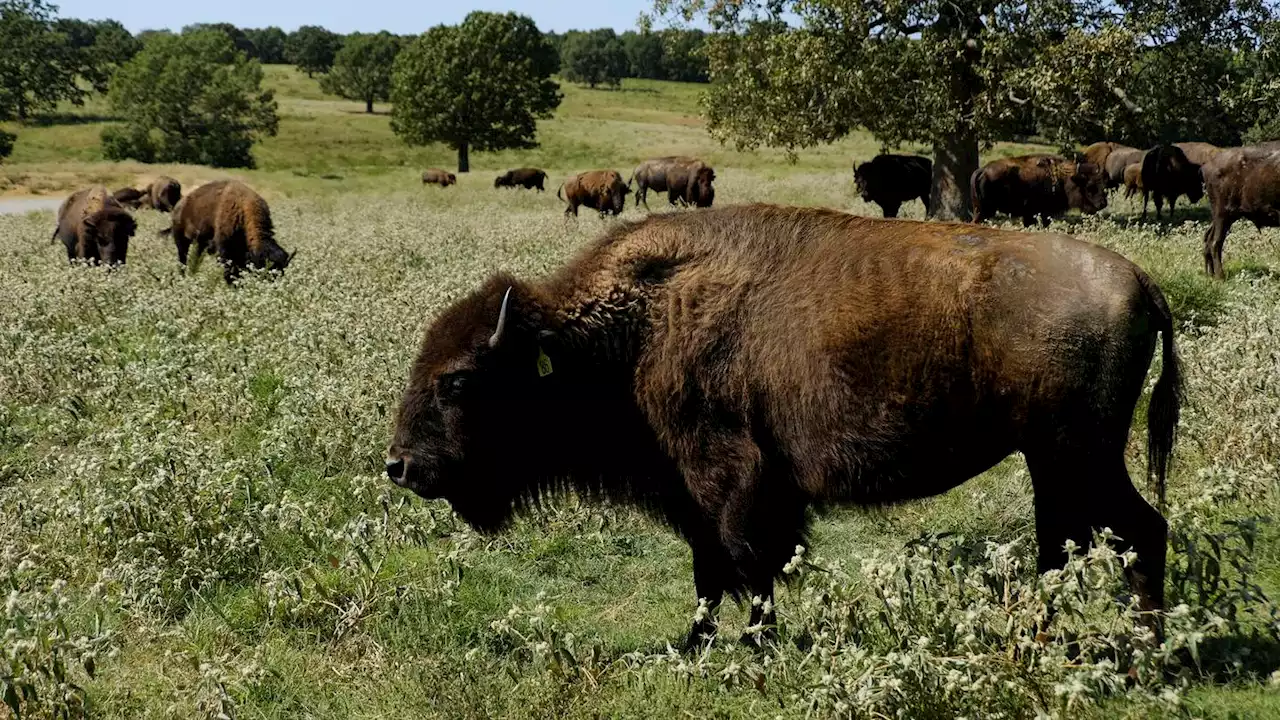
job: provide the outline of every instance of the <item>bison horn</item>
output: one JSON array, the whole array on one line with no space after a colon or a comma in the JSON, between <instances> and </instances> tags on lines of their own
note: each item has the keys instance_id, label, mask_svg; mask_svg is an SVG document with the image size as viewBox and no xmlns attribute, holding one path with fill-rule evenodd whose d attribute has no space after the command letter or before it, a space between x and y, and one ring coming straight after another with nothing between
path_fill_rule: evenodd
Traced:
<instances>
[{"instance_id":1,"label":"bison horn","mask_svg":"<svg viewBox=\"0 0 1280 720\"><path fill-rule=\"evenodd\" d=\"M497 348L501 341L504 333L506 324L510 297L512 288L508 287L504 296L499 315L497 326L488 343L490 348Z\"/></svg>"}]
</instances>

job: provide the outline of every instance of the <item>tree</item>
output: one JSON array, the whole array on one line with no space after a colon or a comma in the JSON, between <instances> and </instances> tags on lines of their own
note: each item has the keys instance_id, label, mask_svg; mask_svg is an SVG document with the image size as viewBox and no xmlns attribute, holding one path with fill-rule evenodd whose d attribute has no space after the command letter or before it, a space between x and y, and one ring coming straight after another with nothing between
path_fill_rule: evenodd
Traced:
<instances>
[{"instance_id":1,"label":"tree","mask_svg":"<svg viewBox=\"0 0 1280 720\"><path fill-rule=\"evenodd\" d=\"M562 97L551 76L559 69L555 52L530 18L512 13L471 12L459 26L435 26L402 50L394 63L391 99L393 106L391 126L393 131L413 146L443 141L458 151L458 172L468 172L470 148L482 151L536 147L536 119L550 117Z\"/></svg>"},{"instance_id":2,"label":"tree","mask_svg":"<svg viewBox=\"0 0 1280 720\"><path fill-rule=\"evenodd\" d=\"M646 31L641 32L631 31L624 32L620 37L628 62L628 76L649 79L665 79L662 66L663 50L663 39L659 33Z\"/></svg>"},{"instance_id":3,"label":"tree","mask_svg":"<svg viewBox=\"0 0 1280 720\"><path fill-rule=\"evenodd\" d=\"M223 22L221 23L197 23L182 27L182 34L188 34L208 30L212 30L224 33L232 42L236 50L240 51L250 58L256 57L256 48L246 32L233 24Z\"/></svg>"},{"instance_id":4,"label":"tree","mask_svg":"<svg viewBox=\"0 0 1280 720\"><path fill-rule=\"evenodd\" d=\"M1139 46L1138 35L1121 6L1106 0L926 0L916 3L890 3L873 0L730 0L710 6L698 0L657 0L659 14L674 10L706 16L713 30L704 43L713 81L705 102L711 130L718 137L745 146L765 144L793 149L838 139L862 125L888 148L915 141L933 147L934 171L930 207L939 219L969 219L968 178L978 165L979 147L1001 136L1024 103L1033 103L1044 126L1060 138L1083 116L1101 117L1123 105L1120 97L1132 79Z\"/></svg>"},{"instance_id":5,"label":"tree","mask_svg":"<svg viewBox=\"0 0 1280 720\"><path fill-rule=\"evenodd\" d=\"M109 80L116 69L140 51L141 43L120 23L114 20L90 21L63 18L56 21L54 26L56 31L64 35L71 50L75 54L78 74L99 93L107 92Z\"/></svg>"},{"instance_id":6,"label":"tree","mask_svg":"<svg viewBox=\"0 0 1280 720\"><path fill-rule=\"evenodd\" d=\"M245 29L245 34L256 50L253 57L263 64L286 64L286 57L285 50L288 37L280 27L271 26L266 28L254 29Z\"/></svg>"},{"instance_id":7,"label":"tree","mask_svg":"<svg viewBox=\"0 0 1280 720\"><path fill-rule=\"evenodd\" d=\"M53 15L55 7L41 0L0 0L0 117L13 116L25 121L32 113L52 110L59 101L67 100L77 104L82 103L85 92L77 83L80 58L68 42L67 36L54 30Z\"/></svg>"},{"instance_id":8,"label":"tree","mask_svg":"<svg viewBox=\"0 0 1280 720\"><path fill-rule=\"evenodd\" d=\"M664 79L685 82L708 82L708 66L707 59L703 52L705 33L699 30L688 30L672 28L662 31L661 36L663 46L661 60L661 75Z\"/></svg>"},{"instance_id":9,"label":"tree","mask_svg":"<svg viewBox=\"0 0 1280 720\"><path fill-rule=\"evenodd\" d=\"M366 112L372 113L374 101L390 99L392 67L401 46L400 39L388 32L384 31L377 34L354 34L347 36L342 47L335 56L333 65L328 74L321 78L320 85L324 92L355 100L363 100L366 104Z\"/></svg>"},{"instance_id":10,"label":"tree","mask_svg":"<svg viewBox=\"0 0 1280 720\"><path fill-rule=\"evenodd\" d=\"M586 32L574 31L567 34L561 50L562 73L567 80L588 84L592 89L604 82L616 88L628 73L628 63L625 49L612 29L605 28Z\"/></svg>"},{"instance_id":11,"label":"tree","mask_svg":"<svg viewBox=\"0 0 1280 720\"><path fill-rule=\"evenodd\" d=\"M257 137L275 134L278 126L277 107L272 91L261 89L262 67L237 50L226 33L216 30L203 30L183 34L153 37L137 56L120 68L112 80L109 98L112 107L125 121L123 125L109 128L102 133L104 152L109 159L131 158L147 162L175 162L227 167L252 167L253 159L250 150Z\"/></svg>"},{"instance_id":12,"label":"tree","mask_svg":"<svg viewBox=\"0 0 1280 720\"><path fill-rule=\"evenodd\" d=\"M335 55L341 44L341 37L321 27L313 26L302 26L289 35L286 44L286 58L300 69L306 72L310 78L316 73L325 73L332 67Z\"/></svg>"}]
</instances>

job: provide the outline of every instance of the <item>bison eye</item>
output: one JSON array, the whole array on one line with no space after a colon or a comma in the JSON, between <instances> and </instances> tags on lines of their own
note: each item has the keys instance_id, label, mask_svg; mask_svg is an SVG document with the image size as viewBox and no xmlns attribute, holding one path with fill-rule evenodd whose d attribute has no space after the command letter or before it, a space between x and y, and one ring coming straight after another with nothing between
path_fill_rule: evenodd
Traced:
<instances>
[{"instance_id":1,"label":"bison eye","mask_svg":"<svg viewBox=\"0 0 1280 720\"><path fill-rule=\"evenodd\" d=\"M468 379L466 373L462 372L456 372L441 376L438 381L438 395L440 399L446 402L454 402L460 398L467 384Z\"/></svg>"}]
</instances>

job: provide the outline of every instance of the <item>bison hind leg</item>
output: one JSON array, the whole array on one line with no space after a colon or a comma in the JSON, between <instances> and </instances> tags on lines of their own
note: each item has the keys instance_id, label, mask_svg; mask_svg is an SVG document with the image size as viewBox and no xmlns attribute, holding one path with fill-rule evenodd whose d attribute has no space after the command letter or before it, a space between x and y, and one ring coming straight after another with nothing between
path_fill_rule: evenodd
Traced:
<instances>
[{"instance_id":1,"label":"bison hind leg","mask_svg":"<svg viewBox=\"0 0 1280 720\"><path fill-rule=\"evenodd\" d=\"M888 218L897 218L900 208L900 203L894 202L882 202L881 205L883 217Z\"/></svg>"}]
</instances>

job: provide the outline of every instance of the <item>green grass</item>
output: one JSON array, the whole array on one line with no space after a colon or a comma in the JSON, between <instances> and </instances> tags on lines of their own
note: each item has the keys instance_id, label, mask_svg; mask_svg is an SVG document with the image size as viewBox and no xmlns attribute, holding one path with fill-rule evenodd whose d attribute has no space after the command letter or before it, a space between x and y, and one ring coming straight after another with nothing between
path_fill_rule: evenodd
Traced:
<instances>
[{"instance_id":1,"label":"green grass","mask_svg":"<svg viewBox=\"0 0 1280 720\"><path fill-rule=\"evenodd\" d=\"M554 194L493 190L492 172L511 165L542 165L556 178L584 168L629 166L648 155L692 152L717 164L717 203L768 201L827 206L876 215L854 195L849 164L878 150L865 134L801 153L793 165L778 151L743 153L714 143L697 121L697 86L628 81L619 92L566 85L563 109L540 127L540 150L473 155L474 170L451 189L421 188L416 175L427 165L450 166L447 148L407 148L390 133L386 117L320 94L315 81L287 68L266 68L281 101L281 133L258 147L259 169L224 173L209 168L106 163L94 157L99 122L23 127L14 161L0 167L0 184L55 193L83 182L123 182L165 171L189 185L228 174L246 179L269 196L281 244L299 256L284 277L228 289L209 263L192 276L178 273L171 244L155 236L168 219L143 210L127 268L112 272L66 266L60 249L49 245L50 212L0 219L0 577L21 590L13 618L33 617L36 591L65 579L66 606L27 628L93 637L95 613L110 633L91 680L69 659L95 718L211 717L228 702L240 718L523 717L806 717L830 658L809 659L798 630L770 655L762 686L724 679L731 666L756 667L763 661L728 642L708 656L708 677L688 677L658 657L686 631L694 608L690 553L675 535L627 509L584 507L568 498L496 537L479 537L453 519L446 504L420 502L386 483L379 470L393 412L426 321L497 268L528 277L549 271L608 225L591 216L565 222ZM1134 223L1135 207L1120 201L1103 216L1058 225L1127 255L1157 277L1180 319L1195 313L1200 329L1179 335L1188 396L1170 491L1173 517L1217 528L1220 519L1276 514L1275 468L1280 462L1280 370L1275 361L1280 310L1280 232L1237 229L1227 242L1228 283L1202 278L1198 219L1167 226ZM850 614L867 598L860 559L903 556L904 544L932 532L1030 546L1033 507L1025 464L1016 456L942 497L879 510L833 509L816 516L810 550L827 566L843 561L848 583L815 572L808 585L779 592L780 613L790 629L814 626L817 587L848 593ZM1270 717L1278 710L1269 647L1231 633L1207 660L1255 647L1241 671L1189 673L1185 705L1200 718ZM547 603L554 644L576 635L577 663L560 667L535 658L538 637L524 643L495 628L515 606L526 610ZM1260 535L1250 576L1272 598L1280 593L1280 532L1272 526ZM1151 716L1152 708L1124 690L1065 717ZM1143 488L1143 434L1135 429L1127 454L1132 476ZM885 658L880 620L869 620L862 640L872 657ZM726 640L743 630L745 611L725 607ZM960 592L938 595L938 616L954 611ZM1242 600L1242 612L1275 607ZM599 662L585 660L589 644L599 646Z\"/></svg>"}]
</instances>

